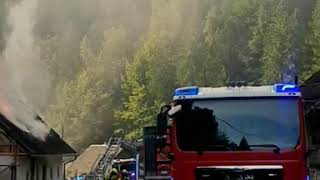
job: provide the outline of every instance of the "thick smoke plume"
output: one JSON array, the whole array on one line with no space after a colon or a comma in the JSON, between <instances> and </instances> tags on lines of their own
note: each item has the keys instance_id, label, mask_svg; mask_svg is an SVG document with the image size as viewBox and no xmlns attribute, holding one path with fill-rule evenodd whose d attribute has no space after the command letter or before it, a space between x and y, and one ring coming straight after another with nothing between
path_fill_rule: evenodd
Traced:
<instances>
[{"instance_id":1,"label":"thick smoke plume","mask_svg":"<svg viewBox=\"0 0 320 180\"><path fill-rule=\"evenodd\" d=\"M41 108L46 105L47 96L46 91L50 86L48 74L40 60L39 49L34 44L33 28L34 24L34 17L35 8L37 4L37 0L25 0L20 3L10 8L8 22L10 23L12 31L10 35L7 39L7 43L0 62L0 82L1 86L0 91L0 110L6 117L18 127L26 132L30 133L40 139L44 140L48 134L49 130L44 123L35 119L35 109L39 110Z\"/></svg>"}]
</instances>

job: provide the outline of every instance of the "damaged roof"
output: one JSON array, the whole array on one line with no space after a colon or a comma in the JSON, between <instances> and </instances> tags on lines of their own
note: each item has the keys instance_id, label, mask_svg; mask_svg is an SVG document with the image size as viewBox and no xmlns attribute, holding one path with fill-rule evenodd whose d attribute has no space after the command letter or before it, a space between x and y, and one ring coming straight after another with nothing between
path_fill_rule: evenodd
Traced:
<instances>
[{"instance_id":1,"label":"damaged roof","mask_svg":"<svg viewBox=\"0 0 320 180\"><path fill-rule=\"evenodd\" d=\"M92 170L95 170L98 164L103 157L103 156L106 152L108 148L109 147L105 144L101 144L103 145L91 145L74 161L73 161L71 165L66 169L67 177L72 177L78 175L87 174L87 175L91 173Z\"/></svg>"},{"instance_id":2,"label":"damaged roof","mask_svg":"<svg viewBox=\"0 0 320 180\"><path fill-rule=\"evenodd\" d=\"M40 131L45 131L46 133L45 137L41 138L34 131L31 127L30 131L26 131L25 129L21 128L21 124L16 123L20 121L15 121L9 120L2 114L0 114L0 128L11 138L16 141L17 144L27 153L33 155L51 155L72 154L76 154L76 151L71 148L55 131L48 127L46 123L37 115L33 113L33 118L24 119L24 121L28 121L32 125L38 125L37 128L41 128ZM23 118L22 116L18 118Z\"/></svg>"}]
</instances>

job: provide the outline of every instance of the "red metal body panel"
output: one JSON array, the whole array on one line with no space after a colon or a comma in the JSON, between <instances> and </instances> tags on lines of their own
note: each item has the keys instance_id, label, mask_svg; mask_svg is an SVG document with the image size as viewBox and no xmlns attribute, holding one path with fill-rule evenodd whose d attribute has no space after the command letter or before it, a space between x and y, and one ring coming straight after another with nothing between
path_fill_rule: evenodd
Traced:
<instances>
[{"instance_id":1,"label":"red metal body panel","mask_svg":"<svg viewBox=\"0 0 320 180\"><path fill-rule=\"evenodd\" d=\"M205 152L201 155L199 155L195 152L184 152L179 149L177 142L175 127L176 126L175 121L173 121L172 128L171 137L170 135L171 143L171 148L174 158L172 165L172 175L174 180L195 180L195 171L196 167L203 166L225 166L266 165L279 165L283 166L284 172L284 180L305 180L307 173L307 166L305 158L305 151L306 147L304 118L302 104L301 100L299 100L299 111L300 131L299 129L300 137L299 144L294 151L282 151L278 154L269 151L263 152L234 152L230 151L224 152Z\"/></svg>"}]
</instances>

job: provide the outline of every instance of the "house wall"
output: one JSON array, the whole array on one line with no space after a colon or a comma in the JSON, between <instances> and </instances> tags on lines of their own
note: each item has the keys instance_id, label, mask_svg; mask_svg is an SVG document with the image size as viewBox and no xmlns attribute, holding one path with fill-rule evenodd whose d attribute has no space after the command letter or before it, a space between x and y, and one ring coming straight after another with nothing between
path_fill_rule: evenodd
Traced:
<instances>
[{"instance_id":1,"label":"house wall","mask_svg":"<svg viewBox=\"0 0 320 180\"><path fill-rule=\"evenodd\" d=\"M31 157L27 154L18 146L16 142L7 136L6 136L4 132L0 128L0 180L64 180L63 173L63 160L62 155L52 156L45 156ZM12 169L16 164L16 169L12 171ZM13 175L15 175L15 179Z\"/></svg>"},{"instance_id":2,"label":"house wall","mask_svg":"<svg viewBox=\"0 0 320 180\"><path fill-rule=\"evenodd\" d=\"M17 171L17 179L15 180L63 180L62 163L62 158L60 157L43 157L31 158L26 156L24 157L19 157Z\"/></svg>"},{"instance_id":3,"label":"house wall","mask_svg":"<svg viewBox=\"0 0 320 180\"><path fill-rule=\"evenodd\" d=\"M10 166L14 161L13 157L11 156L4 155L0 156L0 180L10 180L11 178L11 171Z\"/></svg>"},{"instance_id":4,"label":"house wall","mask_svg":"<svg viewBox=\"0 0 320 180\"><path fill-rule=\"evenodd\" d=\"M16 170L17 180L30 180L31 173L30 170L31 165L30 162L31 162L29 157L25 156L19 156L18 159L17 167Z\"/></svg>"},{"instance_id":5,"label":"house wall","mask_svg":"<svg viewBox=\"0 0 320 180\"><path fill-rule=\"evenodd\" d=\"M39 158L35 159L35 178L32 180L63 180L62 163L62 157L60 156L54 156L56 157L51 157Z\"/></svg>"}]
</instances>

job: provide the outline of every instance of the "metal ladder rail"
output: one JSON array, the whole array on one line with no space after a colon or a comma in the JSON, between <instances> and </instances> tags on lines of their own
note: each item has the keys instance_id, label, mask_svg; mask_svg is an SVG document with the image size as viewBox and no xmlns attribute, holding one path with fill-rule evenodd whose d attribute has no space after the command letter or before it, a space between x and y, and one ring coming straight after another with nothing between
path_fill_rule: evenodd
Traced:
<instances>
[{"instance_id":1,"label":"metal ladder rail","mask_svg":"<svg viewBox=\"0 0 320 180\"><path fill-rule=\"evenodd\" d=\"M107 153L110 146L111 141L111 137L106 144L105 142L104 144L105 144L107 148L103 154L99 154L94 163L92 167L91 166L90 174L97 174L97 169L99 169L99 167L101 163L101 162L105 157L106 153ZM97 163L97 167L96 165ZM95 166L95 170L94 168Z\"/></svg>"},{"instance_id":2,"label":"metal ladder rail","mask_svg":"<svg viewBox=\"0 0 320 180\"><path fill-rule=\"evenodd\" d=\"M96 170L93 168L96 167L98 167L100 162L104 155L105 154L99 154L95 161L94 162L94 163L90 170L90 174L94 173ZM97 160L100 159L99 161ZM97 166L96 165L97 163Z\"/></svg>"},{"instance_id":3,"label":"metal ladder rail","mask_svg":"<svg viewBox=\"0 0 320 180\"><path fill-rule=\"evenodd\" d=\"M136 141L128 142L125 141L120 138L110 138L107 144L107 149L105 152L105 153L99 162L99 163L95 171L97 173L95 174L104 175L110 172L111 171L111 167L112 161L115 157L115 156L121 147L123 145L128 146L135 149L137 147L135 147L137 143Z\"/></svg>"},{"instance_id":4,"label":"metal ladder rail","mask_svg":"<svg viewBox=\"0 0 320 180\"><path fill-rule=\"evenodd\" d=\"M105 153L103 158L100 160L99 164L96 169L96 173L101 175L105 175L106 173L106 172L110 171L111 164L113 159L115 155L118 151L120 147L121 146L119 146L122 140L120 139L122 138L110 138L107 144L107 148L108 147Z\"/></svg>"},{"instance_id":5,"label":"metal ladder rail","mask_svg":"<svg viewBox=\"0 0 320 180\"><path fill-rule=\"evenodd\" d=\"M113 160L117 152L119 151L121 139L119 139L115 142L117 143L112 143L110 144L110 148L108 152L108 157L107 155L106 162L105 161L104 166L102 166L101 170L102 172L100 173L105 174L107 171L108 173L111 169L112 160Z\"/></svg>"},{"instance_id":6,"label":"metal ladder rail","mask_svg":"<svg viewBox=\"0 0 320 180\"><path fill-rule=\"evenodd\" d=\"M97 168L91 171L94 172L97 174L98 173L98 169L100 169L100 167L103 162L103 160L107 157L105 157L107 154L110 148L110 143L111 145L112 138L110 138L106 144L107 148L103 155L101 156L103 156L98 163L97 167L95 167ZM100 155L96 158L98 159Z\"/></svg>"},{"instance_id":7,"label":"metal ladder rail","mask_svg":"<svg viewBox=\"0 0 320 180\"><path fill-rule=\"evenodd\" d=\"M104 172L105 167L110 165L110 161L112 154L115 151L114 148L110 148L105 156L106 157L102 160L98 169L98 173L100 174ZM111 146L113 146L112 144Z\"/></svg>"},{"instance_id":8,"label":"metal ladder rail","mask_svg":"<svg viewBox=\"0 0 320 180\"><path fill-rule=\"evenodd\" d=\"M111 144L111 147L109 147L114 149L110 152L110 151L109 149L110 154L109 154L107 159L106 160L105 166L102 167L102 173L105 174L105 173L110 171L111 169L111 167L112 161L119 150L121 146L122 139L120 137L116 142L115 144Z\"/></svg>"}]
</instances>

